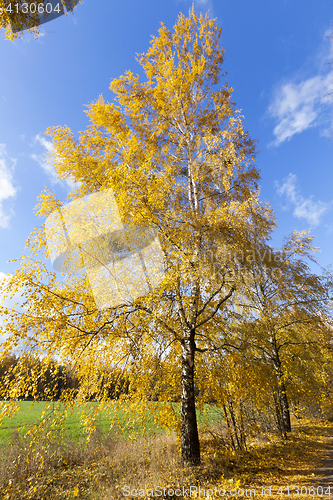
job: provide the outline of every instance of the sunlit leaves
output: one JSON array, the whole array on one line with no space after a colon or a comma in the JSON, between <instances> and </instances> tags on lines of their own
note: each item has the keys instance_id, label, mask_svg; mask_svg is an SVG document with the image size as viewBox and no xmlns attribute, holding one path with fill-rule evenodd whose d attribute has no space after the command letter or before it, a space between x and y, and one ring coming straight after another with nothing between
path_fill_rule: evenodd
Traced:
<instances>
[{"instance_id":1,"label":"sunlit leaves","mask_svg":"<svg viewBox=\"0 0 333 500\"><path fill-rule=\"evenodd\" d=\"M75 190L61 203L49 190L41 194L37 212L45 218L64 205L90 194L112 189L123 226L152 227L158 236L163 254L165 274L163 280L146 294L126 303L100 310L96 307L86 276L82 274L54 275L43 262L43 256L48 256L44 228L31 234L26 248L34 258L23 258L15 275L4 291L4 295L19 294L24 299L24 309L10 311L6 327L6 350L18 345L40 357L56 356L60 363L73 367L80 384L77 393L63 391L62 398L69 401L74 397L81 403L93 399L105 403L110 397L107 379L126 380L127 389L116 394L127 401L156 404L163 425L178 425L171 403L180 399L186 403L185 388L193 396L193 367L205 352L208 360L227 343L229 323L235 307L231 299L241 284L236 256L247 250L255 242L261 244L268 236L274 224L274 218L268 206L260 203L258 188L259 174L254 165L256 143L249 136L242 123L243 118L231 101L232 89L227 82L219 83L224 52L219 46L221 30L208 16L197 16L192 8L188 17L180 15L172 33L163 25L146 53L137 57L147 76L144 82L130 71L111 82L114 100L108 104L101 96L87 107L90 124L78 137L67 127L52 127L46 132L54 139L50 159L60 179L76 181ZM200 369L194 373L200 382Z\"/></svg>"}]
</instances>

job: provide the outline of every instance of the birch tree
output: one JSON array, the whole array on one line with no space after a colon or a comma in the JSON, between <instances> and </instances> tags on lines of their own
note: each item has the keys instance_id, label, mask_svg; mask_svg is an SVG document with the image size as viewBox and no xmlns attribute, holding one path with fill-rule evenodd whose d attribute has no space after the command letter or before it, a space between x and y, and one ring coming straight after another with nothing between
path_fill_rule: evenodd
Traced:
<instances>
[{"instance_id":1,"label":"birch tree","mask_svg":"<svg viewBox=\"0 0 333 500\"><path fill-rule=\"evenodd\" d=\"M87 278L71 273L61 282L40 260L47 247L44 227L31 235L28 244L32 257L23 259L18 271L7 286L7 294L20 290L26 298L24 313L8 315L6 351L19 339L40 352L56 353L65 366L76 360L81 379L78 399L92 392L101 402L108 392L97 391L99 368L102 364L128 371L131 398L163 400L164 421L173 418L171 402L178 390L181 401L181 456L183 464L196 465L200 464L200 448L196 415L194 383L197 357L219 345L223 334L213 321L217 314L221 317L227 314L229 301L237 288L238 278L232 270L235 265L234 254L249 247L255 234L258 241L265 239L274 222L270 208L260 203L258 187L259 174L254 165L255 143L244 129L240 113L231 101L232 89L227 82L220 83L224 51L219 45L221 30L212 19L196 15L193 8L187 17L180 14L172 32L163 23L147 52L137 57L146 77L144 82L130 71L111 82L110 88L114 94L113 102L106 102L102 96L88 106L89 127L76 139L68 127L56 127L48 130L54 145L52 161L59 178L75 180L77 189L70 194L67 203L106 190L113 190L123 227L152 228L158 236L163 256L164 275L160 283L143 296L101 310L96 307ZM38 213L46 218L62 205L50 191L41 194ZM163 387L155 381L158 369L163 375Z\"/></svg>"},{"instance_id":2,"label":"birch tree","mask_svg":"<svg viewBox=\"0 0 333 500\"><path fill-rule=\"evenodd\" d=\"M240 329L243 333L243 341L246 346L248 356L257 362L259 360L270 368L272 395L274 400L277 423L282 436L286 438L291 429L290 412L290 398L308 391L319 400L321 391L330 372L322 367L330 365L332 332L331 324L332 280L329 274L318 275L310 271L308 264L310 259L314 261L311 253L316 249L312 244L313 237L307 232L295 232L287 240L281 249L274 249L268 246L252 246L252 255L248 252L241 277L243 282L243 287L239 287L236 307L241 313Z\"/></svg>"}]
</instances>

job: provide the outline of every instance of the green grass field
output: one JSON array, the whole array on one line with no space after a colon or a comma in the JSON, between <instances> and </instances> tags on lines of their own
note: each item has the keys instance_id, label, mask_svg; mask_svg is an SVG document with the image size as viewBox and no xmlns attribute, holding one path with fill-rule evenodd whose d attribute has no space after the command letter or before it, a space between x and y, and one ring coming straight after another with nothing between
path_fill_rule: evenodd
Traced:
<instances>
[{"instance_id":1,"label":"green grass field","mask_svg":"<svg viewBox=\"0 0 333 500\"><path fill-rule=\"evenodd\" d=\"M21 401L19 410L14 416L4 418L0 430L0 442L9 442L14 433L18 431L23 435L32 427L37 424L46 406L46 402L40 401L33 403L30 401ZM80 421L80 410L75 408L72 414L66 417L64 424L64 437L71 440L80 441L85 435L83 427ZM164 430L156 426L153 420L154 414L151 412L145 417L144 422L138 421L135 431L138 435L151 434L158 432L164 432ZM197 411L197 416L200 427L221 420L221 414L213 407L206 407L206 411ZM110 432L111 416L101 412L96 420L95 424L102 433L106 435ZM114 403L114 409L121 424L126 423L126 415L119 407L117 410L117 403ZM55 411L59 410L60 403L55 402L52 407ZM125 429L122 433L124 437L127 437L129 431ZM89 403L90 409L99 403ZM178 411L180 410L180 404L175 404Z\"/></svg>"}]
</instances>

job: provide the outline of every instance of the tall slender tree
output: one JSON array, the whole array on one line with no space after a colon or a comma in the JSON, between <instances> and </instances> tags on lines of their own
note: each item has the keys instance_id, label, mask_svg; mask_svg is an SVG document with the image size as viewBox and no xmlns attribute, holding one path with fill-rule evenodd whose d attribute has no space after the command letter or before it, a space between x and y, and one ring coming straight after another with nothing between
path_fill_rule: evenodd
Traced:
<instances>
[{"instance_id":1,"label":"tall slender tree","mask_svg":"<svg viewBox=\"0 0 333 500\"><path fill-rule=\"evenodd\" d=\"M253 237L264 240L273 224L272 211L265 205L261 205L258 198L259 173L254 166L255 143L244 129L240 112L236 111L231 100L232 88L226 83L219 85L224 52L219 45L221 30L212 19L196 15L193 8L187 17L181 14L172 33L163 23L146 54L137 56L147 78L143 83L131 71L112 81L110 87L114 94L114 102L108 103L101 97L86 110L92 124L76 140L68 128L60 127L49 129L54 145L53 165L61 179L74 179L78 186L67 202L110 188L114 194L124 227L151 227L158 236L163 254L165 275L159 285L135 300L101 310L96 309L86 278L69 274L66 282L60 282L37 261L25 259L8 286L13 294L18 289L26 296L25 311L8 319L8 347L19 338L43 352L57 352L64 364L79 360L77 369L86 383L81 383L77 398L84 398L84 392L98 394L98 366L104 363L125 371L130 366L128 376L133 378L128 392L134 397L171 401L175 393L165 387L166 381L173 387L180 380L181 418L181 452L183 464L196 465L200 464L200 449L196 416L194 383L196 356L217 346L223 334L213 319L226 314L228 302L237 287L237 275L231 272L235 264L234 255L250 246ZM61 204L52 193L46 192L40 196L39 214L47 217ZM28 245L36 255L47 247L43 228L31 236ZM158 370L165 373L164 387L152 384ZM108 395L100 392L100 400Z\"/></svg>"},{"instance_id":2,"label":"tall slender tree","mask_svg":"<svg viewBox=\"0 0 333 500\"><path fill-rule=\"evenodd\" d=\"M304 385L317 387L318 367L322 367L331 349L332 332L330 324L331 318L332 280L329 275L315 275L308 266L309 259L313 260L312 251L316 249L312 246L313 237L307 232L295 232L287 240L281 249L274 249L268 246L257 246L253 243L252 252L247 254L247 258L241 275L243 286L239 286L235 301L236 307L241 314L240 329L245 336L240 335L247 349L247 353L254 360L259 361L270 368L272 393L274 400L278 425L282 436L286 437L291 430L290 409L290 397L297 392L301 393ZM323 381L325 377L324 370L320 370Z\"/></svg>"}]
</instances>

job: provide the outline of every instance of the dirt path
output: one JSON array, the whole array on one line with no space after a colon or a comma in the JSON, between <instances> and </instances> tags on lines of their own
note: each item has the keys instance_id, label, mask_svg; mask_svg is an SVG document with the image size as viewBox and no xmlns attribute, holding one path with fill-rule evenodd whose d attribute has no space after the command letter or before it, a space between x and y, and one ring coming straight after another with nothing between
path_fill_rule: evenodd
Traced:
<instances>
[{"instance_id":1,"label":"dirt path","mask_svg":"<svg viewBox=\"0 0 333 500\"><path fill-rule=\"evenodd\" d=\"M316 470L316 476L312 481L316 483L317 487L322 486L324 489L324 496L328 495L333 498L333 437L331 437L328 444L327 455L320 466Z\"/></svg>"}]
</instances>

